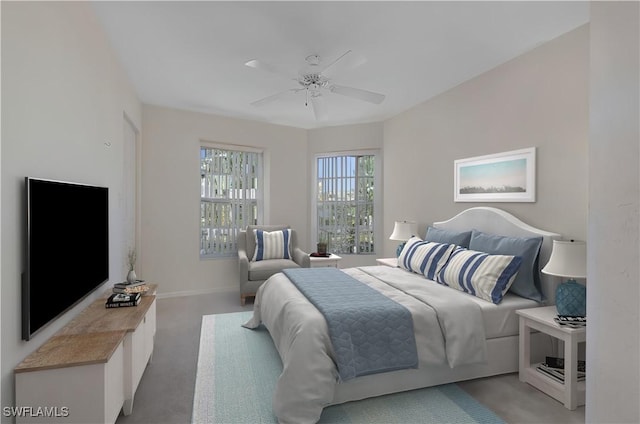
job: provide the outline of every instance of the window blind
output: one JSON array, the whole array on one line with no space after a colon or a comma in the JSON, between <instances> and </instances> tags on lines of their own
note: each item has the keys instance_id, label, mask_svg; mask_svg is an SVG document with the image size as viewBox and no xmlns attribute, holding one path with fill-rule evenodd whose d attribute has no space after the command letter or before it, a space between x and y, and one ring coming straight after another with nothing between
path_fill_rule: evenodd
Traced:
<instances>
[{"instance_id":1,"label":"window blind","mask_svg":"<svg viewBox=\"0 0 640 424\"><path fill-rule=\"evenodd\" d=\"M375 155L346 155L338 156L318 157L317 162L317 199L316 197L318 240L327 242L329 251L340 254L367 254L374 253L374 185Z\"/></svg>"},{"instance_id":2,"label":"window blind","mask_svg":"<svg viewBox=\"0 0 640 424\"><path fill-rule=\"evenodd\" d=\"M240 229L244 229L248 225L257 224L261 197L262 161L262 154L258 152L201 147L201 222L200 253L201 257L227 257L237 254L237 236Z\"/></svg>"}]
</instances>

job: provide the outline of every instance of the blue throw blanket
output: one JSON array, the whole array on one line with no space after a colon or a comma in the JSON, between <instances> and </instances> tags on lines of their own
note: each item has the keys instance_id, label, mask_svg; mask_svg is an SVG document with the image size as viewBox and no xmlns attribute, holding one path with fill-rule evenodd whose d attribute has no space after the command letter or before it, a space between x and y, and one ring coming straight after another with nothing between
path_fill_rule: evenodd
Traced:
<instances>
[{"instance_id":1,"label":"blue throw blanket","mask_svg":"<svg viewBox=\"0 0 640 424\"><path fill-rule=\"evenodd\" d=\"M418 358L411 314L405 307L390 299L374 289L360 282L338 269L337 268L312 268L284 269L284 273L292 282L324 316L327 322L339 374L342 381L365 375L409 368L418 368Z\"/></svg>"}]
</instances>

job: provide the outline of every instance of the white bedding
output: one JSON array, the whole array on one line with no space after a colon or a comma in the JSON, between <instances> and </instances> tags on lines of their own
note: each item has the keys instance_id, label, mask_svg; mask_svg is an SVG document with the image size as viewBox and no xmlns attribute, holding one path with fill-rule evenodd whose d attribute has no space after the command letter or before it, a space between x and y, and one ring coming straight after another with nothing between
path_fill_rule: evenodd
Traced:
<instances>
[{"instance_id":1,"label":"white bedding","mask_svg":"<svg viewBox=\"0 0 640 424\"><path fill-rule=\"evenodd\" d=\"M258 291L254 306L254 316L245 326L252 329L263 323L269 331L283 362L283 371L277 383L273 402L274 412L281 423L304 423L317 421L323 408L335 401L334 393L338 380L338 375L332 356L332 349L325 319L283 274L276 274L264 283ZM486 362L486 352L484 315L489 315L498 321L498 307L483 312L483 306L474 297L427 280L421 275L413 274L398 268L374 266L345 269L346 273L376 289L407 308L411 312L414 323L420 368L439 367L453 368Z\"/></svg>"},{"instance_id":2,"label":"white bedding","mask_svg":"<svg viewBox=\"0 0 640 424\"><path fill-rule=\"evenodd\" d=\"M421 362L418 369L408 369L364 376L338 383L336 369L326 371L326 363L332 364L331 346L323 317L298 291L291 283L281 283L280 276L266 283L257 292L254 317L247 325L257 325L262 321L269 330L283 361L283 374L277 385L273 403L275 412L281 422L293 422L300 423L317 421L322 406L459 381L518 371L518 320L514 310L540 306L535 302L508 293L498 306L459 291L441 286L420 276L399 269L379 267L379 272L388 275L403 273L411 280L409 291L430 286L439 291L436 300L448 292L467 300L469 310L481 311L475 330L483 340L472 339L471 344L482 344L477 361L481 359L486 348L486 362L457 365L451 369L450 363L463 363L471 358L442 357L440 363L430 364L425 358L436 358L438 349L432 346L424 353L418 348ZM456 232L475 230L510 237L544 237L537 263L545 264L550 256L554 239L560 239L561 235L530 226L504 210L487 207L475 207L464 210L448 220L432 223L435 228ZM540 275L542 293L547 297L547 304L555 304L555 282L550 276ZM418 346L430 337L437 339L431 332L432 328L419 324L417 338ZM308 345L319 342L324 346L309 356ZM412 299L411 304L414 309L422 303ZM288 355L300 348L302 355ZM308 401L313 403L310 414ZM419 316L416 322L422 322L423 317ZM287 401L287 395L291 395L291 401Z\"/></svg>"},{"instance_id":3,"label":"white bedding","mask_svg":"<svg viewBox=\"0 0 640 424\"><path fill-rule=\"evenodd\" d=\"M507 293L501 302L497 305L472 296L468 296L481 307L486 338L490 339L502 337L515 336L519 335L519 320L515 310L536 307L541 305L535 301L531 300L509 293Z\"/></svg>"}]
</instances>

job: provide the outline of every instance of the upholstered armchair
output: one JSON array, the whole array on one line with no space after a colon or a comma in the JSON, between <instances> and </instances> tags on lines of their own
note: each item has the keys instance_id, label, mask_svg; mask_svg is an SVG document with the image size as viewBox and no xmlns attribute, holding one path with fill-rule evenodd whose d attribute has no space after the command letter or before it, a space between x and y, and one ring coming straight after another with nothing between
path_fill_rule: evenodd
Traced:
<instances>
[{"instance_id":1,"label":"upholstered armchair","mask_svg":"<svg viewBox=\"0 0 640 424\"><path fill-rule=\"evenodd\" d=\"M271 276L287 268L309 267L310 262L309 255L297 246L297 235L295 230L291 229L290 234L289 246L290 259L285 259L280 257L272 259L267 255L262 255L260 248L255 261L253 256L256 251L256 236L253 230L261 230L269 233L290 228L285 225L249 225L246 230L240 230L238 237L239 277L241 305L244 305L247 297L254 297L260 285ZM269 241L265 238L262 242L266 243Z\"/></svg>"}]
</instances>

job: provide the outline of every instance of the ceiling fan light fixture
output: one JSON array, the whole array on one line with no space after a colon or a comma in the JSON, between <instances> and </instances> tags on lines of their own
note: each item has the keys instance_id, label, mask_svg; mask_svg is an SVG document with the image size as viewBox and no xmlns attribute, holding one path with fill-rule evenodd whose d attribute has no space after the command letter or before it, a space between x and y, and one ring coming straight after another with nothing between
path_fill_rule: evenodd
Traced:
<instances>
[{"instance_id":1,"label":"ceiling fan light fixture","mask_svg":"<svg viewBox=\"0 0 640 424\"><path fill-rule=\"evenodd\" d=\"M315 73L308 73L300 75L298 81L300 85L306 88L317 89L326 87L328 83L328 79L319 74Z\"/></svg>"},{"instance_id":2,"label":"ceiling fan light fixture","mask_svg":"<svg viewBox=\"0 0 640 424\"><path fill-rule=\"evenodd\" d=\"M313 54L306 57L305 60L309 65L314 66L318 66L320 62L320 56L316 54Z\"/></svg>"}]
</instances>

